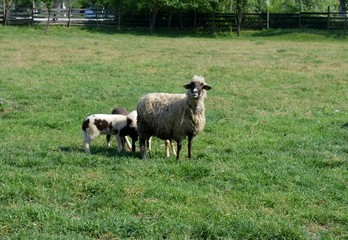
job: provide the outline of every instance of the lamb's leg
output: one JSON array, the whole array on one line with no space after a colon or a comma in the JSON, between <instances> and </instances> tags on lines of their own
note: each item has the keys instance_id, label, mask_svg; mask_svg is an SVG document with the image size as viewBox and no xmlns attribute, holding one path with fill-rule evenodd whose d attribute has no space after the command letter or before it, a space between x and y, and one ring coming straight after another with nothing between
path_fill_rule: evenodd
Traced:
<instances>
[{"instance_id":1,"label":"lamb's leg","mask_svg":"<svg viewBox=\"0 0 348 240\"><path fill-rule=\"evenodd\" d=\"M150 157L152 157L151 153L152 149L152 137L151 137L147 140L146 141L147 150L148 152Z\"/></svg>"},{"instance_id":2,"label":"lamb's leg","mask_svg":"<svg viewBox=\"0 0 348 240\"><path fill-rule=\"evenodd\" d=\"M89 142L88 141L84 141L84 145L85 151L87 154L91 154L90 149Z\"/></svg>"},{"instance_id":3,"label":"lamb's leg","mask_svg":"<svg viewBox=\"0 0 348 240\"><path fill-rule=\"evenodd\" d=\"M151 147L152 143L151 145L152 137L150 137L147 141L148 152L149 151L153 150L152 149Z\"/></svg>"},{"instance_id":4,"label":"lamb's leg","mask_svg":"<svg viewBox=\"0 0 348 240\"><path fill-rule=\"evenodd\" d=\"M170 142L172 150L174 156L176 156L175 144L174 143L171 139Z\"/></svg>"},{"instance_id":5,"label":"lamb's leg","mask_svg":"<svg viewBox=\"0 0 348 240\"><path fill-rule=\"evenodd\" d=\"M168 158L170 156L169 151L169 147L170 141L169 140L165 140L165 149L166 157Z\"/></svg>"},{"instance_id":6,"label":"lamb's leg","mask_svg":"<svg viewBox=\"0 0 348 240\"><path fill-rule=\"evenodd\" d=\"M85 151L87 154L91 154L90 149L90 142L94 139L89 135L88 135L86 131L82 131L82 140L84 147Z\"/></svg>"},{"instance_id":7,"label":"lamb's leg","mask_svg":"<svg viewBox=\"0 0 348 240\"><path fill-rule=\"evenodd\" d=\"M107 147L110 147L112 145L110 143L111 135L107 135L106 138L107 143Z\"/></svg>"},{"instance_id":8,"label":"lamb's leg","mask_svg":"<svg viewBox=\"0 0 348 240\"><path fill-rule=\"evenodd\" d=\"M136 143L135 145L136 139L132 139L132 150L131 148L132 152L135 152L136 150Z\"/></svg>"},{"instance_id":9,"label":"lamb's leg","mask_svg":"<svg viewBox=\"0 0 348 240\"><path fill-rule=\"evenodd\" d=\"M180 153L182 146L182 141L178 142L177 143L177 152L176 159L179 160L180 158Z\"/></svg>"},{"instance_id":10,"label":"lamb's leg","mask_svg":"<svg viewBox=\"0 0 348 240\"><path fill-rule=\"evenodd\" d=\"M131 150L132 148L132 146L130 142L127 137L126 135L124 138L128 148L129 149Z\"/></svg>"},{"instance_id":11,"label":"lamb's leg","mask_svg":"<svg viewBox=\"0 0 348 240\"><path fill-rule=\"evenodd\" d=\"M122 141L121 136L117 135L115 136L116 138L118 148L117 149L118 153L122 152L121 151Z\"/></svg>"}]
</instances>

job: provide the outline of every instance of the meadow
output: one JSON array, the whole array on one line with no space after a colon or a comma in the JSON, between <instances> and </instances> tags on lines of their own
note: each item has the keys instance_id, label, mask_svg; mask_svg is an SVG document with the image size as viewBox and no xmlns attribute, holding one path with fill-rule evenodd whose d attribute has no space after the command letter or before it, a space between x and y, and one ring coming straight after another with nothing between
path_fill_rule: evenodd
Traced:
<instances>
[{"instance_id":1,"label":"meadow","mask_svg":"<svg viewBox=\"0 0 348 240\"><path fill-rule=\"evenodd\" d=\"M157 33L150 35L141 30L122 30L51 27L47 34L39 27L0 27L0 160L0 239L348 239L348 37L338 32L295 30L243 31L241 37L229 34L204 35L197 33ZM150 92L185 93L184 86L195 75L204 75L211 89L206 100L206 125L204 131L193 142L193 160L187 159L187 147L184 141L180 162L173 157L165 158L163 141L154 138L152 156L145 161L141 161L139 152L117 154L115 140L111 148L106 148L105 137L101 136L91 143L91 156L84 154L81 136L81 125L84 118L93 113L109 113L114 107L121 106L133 111L140 96Z\"/></svg>"}]
</instances>

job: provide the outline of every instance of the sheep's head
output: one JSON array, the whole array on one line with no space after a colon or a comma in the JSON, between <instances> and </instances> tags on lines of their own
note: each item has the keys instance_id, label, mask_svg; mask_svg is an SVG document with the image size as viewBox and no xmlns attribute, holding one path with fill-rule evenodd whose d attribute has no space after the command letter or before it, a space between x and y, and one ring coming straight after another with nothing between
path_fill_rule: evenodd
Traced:
<instances>
[{"instance_id":1,"label":"sheep's head","mask_svg":"<svg viewBox=\"0 0 348 240\"><path fill-rule=\"evenodd\" d=\"M189 89L188 90L187 94L189 94L193 97L191 98L197 99L201 97L205 97L206 95L205 89L207 91L211 89L211 87L207 85L206 84L203 76L194 76L189 84L185 85L184 86L185 89Z\"/></svg>"}]
</instances>

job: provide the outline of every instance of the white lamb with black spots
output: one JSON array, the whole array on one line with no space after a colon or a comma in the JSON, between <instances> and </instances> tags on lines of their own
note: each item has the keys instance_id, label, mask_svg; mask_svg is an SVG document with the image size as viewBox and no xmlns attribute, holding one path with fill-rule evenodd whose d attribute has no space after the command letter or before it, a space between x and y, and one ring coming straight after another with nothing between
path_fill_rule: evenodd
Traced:
<instances>
[{"instance_id":1,"label":"white lamb with black spots","mask_svg":"<svg viewBox=\"0 0 348 240\"><path fill-rule=\"evenodd\" d=\"M86 153L90 154L90 142L101 134L115 135L118 147L118 152L120 153L122 148L124 151L124 143L121 139L125 136L129 136L133 139L134 144L132 144L132 151L135 152L135 140L136 142L138 138L137 129L137 113L135 110L126 116L117 114L94 114L89 116L83 121L82 128L82 135L84 148Z\"/></svg>"}]
</instances>

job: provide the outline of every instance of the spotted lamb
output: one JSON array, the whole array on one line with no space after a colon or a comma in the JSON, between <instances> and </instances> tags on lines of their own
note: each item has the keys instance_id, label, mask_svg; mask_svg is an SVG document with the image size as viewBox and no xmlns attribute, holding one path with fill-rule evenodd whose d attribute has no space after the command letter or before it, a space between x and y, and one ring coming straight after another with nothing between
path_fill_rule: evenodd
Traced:
<instances>
[{"instance_id":1,"label":"spotted lamb","mask_svg":"<svg viewBox=\"0 0 348 240\"><path fill-rule=\"evenodd\" d=\"M82 126L82 130L83 142L86 153L90 153L90 142L101 134L115 135L117 141L118 147L118 152L121 152L121 146L124 151L124 143L122 143L122 137L129 135L132 139L134 143L131 150L135 152L135 142L138 138L137 129L137 112L133 111L128 115L126 116L118 114L96 114L88 116L83 122Z\"/></svg>"}]
</instances>

